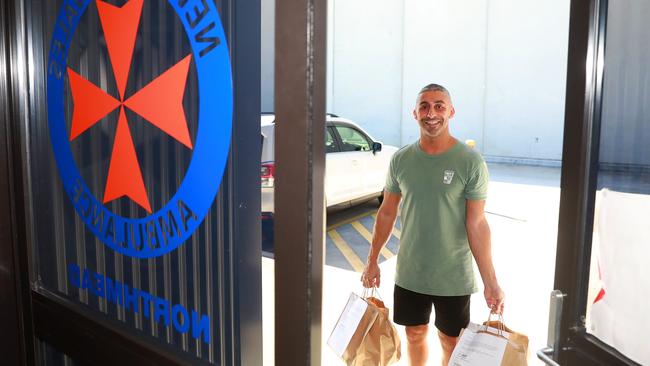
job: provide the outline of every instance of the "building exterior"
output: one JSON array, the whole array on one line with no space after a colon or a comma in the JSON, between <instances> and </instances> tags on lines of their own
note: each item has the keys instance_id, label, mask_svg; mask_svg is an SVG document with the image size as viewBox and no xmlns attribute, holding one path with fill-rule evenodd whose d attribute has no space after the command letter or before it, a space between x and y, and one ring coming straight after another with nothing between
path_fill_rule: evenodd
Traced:
<instances>
[{"instance_id":1,"label":"building exterior","mask_svg":"<svg viewBox=\"0 0 650 366\"><path fill-rule=\"evenodd\" d=\"M278 365L320 365L324 219L325 114L328 110L348 116L388 143L404 144L416 138L417 130L410 122L408 103L422 84L434 81L448 85L457 100L456 136L475 139L482 153L493 160L563 165L554 288L551 298L548 347L534 353L548 365L634 365L646 363L650 356L639 337L627 342L616 333L646 324L648 315L625 306L641 304L650 287L647 280L647 225L642 221L650 203L647 107L650 87L646 21L650 8L646 3L584 0L538 4L530 2L383 2L291 0L271 4L254 0L183 0L173 1L137 0L17 0L0 2L0 325L0 363L9 365L132 364L179 365L262 365L260 214L260 113L273 105L278 121L276 133L275 250L275 360ZM606 273L595 278L596 254L605 255ZM589 292L596 278L601 290L593 300ZM268 29L275 29L273 47L268 46ZM609 195L606 209L598 206L603 195Z\"/></svg>"},{"instance_id":2,"label":"building exterior","mask_svg":"<svg viewBox=\"0 0 650 366\"><path fill-rule=\"evenodd\" d=\"M492 161L519 162L558 166L561 159L569 15L569 2L556 0L547 2L497 0L493 1L349 1L333 0L328 3L328 73L327 111L355 120L372 134L387 143L402 147L418 138L417 127L412 117L414 97L421 87L432 82L443 84L451 91L458 112L451 125L454 135L462 140L473 139L482 153ZM262 0L262 110L271 111L273 107L273 0Z\"/></svg>"}]
</instances>

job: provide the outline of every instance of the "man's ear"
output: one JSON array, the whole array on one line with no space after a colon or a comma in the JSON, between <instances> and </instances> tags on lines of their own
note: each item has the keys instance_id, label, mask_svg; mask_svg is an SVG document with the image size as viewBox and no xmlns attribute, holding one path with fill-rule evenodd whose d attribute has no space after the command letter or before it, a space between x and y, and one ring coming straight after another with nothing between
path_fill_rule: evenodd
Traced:
<instances>
[{"instance_id":1,"label":"man's ear","mask_svg":"<svg viewBox=\"0 0 650 366\"><path fill-rule=\"evenodd\" d=\"M417 122L417 116L416 109L413 109L412 115L413 113L413 117Z\"/></svg>"},{"instance_id":2,"label":"man's ear","mask_svg":"<svg viewBox=\"0 0 650 366\"><path fill-rule=\"evenodd\" d=\"M450 117L449 117L450 119L454 117L455 113L455 109L452 105L451 110Z\"/></svg>"}]
</instances>

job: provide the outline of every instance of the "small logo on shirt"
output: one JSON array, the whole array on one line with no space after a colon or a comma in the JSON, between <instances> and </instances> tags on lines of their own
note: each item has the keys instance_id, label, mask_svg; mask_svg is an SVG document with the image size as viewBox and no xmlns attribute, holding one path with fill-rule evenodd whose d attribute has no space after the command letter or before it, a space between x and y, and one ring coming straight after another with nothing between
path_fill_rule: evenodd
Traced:
<instances>
[{"instance_id":1,"label":"small logo on shirt","mask_svg":"<svg viewBox=\"0 0 650 366\"><path fill-rule=\"evenodd\" d=\"M446 184L451 184L452 180L454 176L454 171L452 170L445 170L444 172L443 183Z\"/></svg>"}]
</instances>

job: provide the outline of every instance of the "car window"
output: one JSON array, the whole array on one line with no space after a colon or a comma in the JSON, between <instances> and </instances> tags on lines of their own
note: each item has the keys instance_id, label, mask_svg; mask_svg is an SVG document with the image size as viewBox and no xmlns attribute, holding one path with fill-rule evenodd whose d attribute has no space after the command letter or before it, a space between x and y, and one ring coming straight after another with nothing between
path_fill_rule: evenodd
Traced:
<instances>
[{"instance_id":1,"label":"car window","mask_svg":"<svg viewBox=\"0 0 650 366\"><path fill-rule=\"evenodd\" d=\"M341 151L370 151L371 147L370 143L366 137L366 136L357 130L351 127L343 126L336 126L337 131L341 139L342 144L341 147Z\"/></svg>"},{"instance_id":2,"label":"car window","mask_svg":"<svg viewBox=\"0 0 650 366\"><path fill-rule=\"evenodd\" d=\"M326 131L326 139L325 143L326 153L337 152L338 150L334 139L329 128L327 128Z\"/></svg>"}]
</instances>

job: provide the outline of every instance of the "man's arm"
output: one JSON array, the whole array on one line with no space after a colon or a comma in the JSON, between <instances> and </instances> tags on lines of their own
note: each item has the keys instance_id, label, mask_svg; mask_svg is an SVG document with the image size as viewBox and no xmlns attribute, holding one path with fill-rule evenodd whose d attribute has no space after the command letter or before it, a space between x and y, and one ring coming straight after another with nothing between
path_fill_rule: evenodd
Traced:
<instances>
[{"instance_id":1,"label":"man's arm","mask_svg":"<svg viewBox=\"0 0 650 366\"><path fill-rule=\"evenodd\" d=\"M378 211L373 231L371 247L368 256L366 265L363 273L361 279L363 283L364 287L370 288L374 286L380 287L380 270L377 262L379 254L381 250L388 240L391 234L397 215L401 198L401 194L396 193L392 193L385 191L383 201Z\"/></svg>"},{"instance_id":2,"label":"man's arm","mask_svg":"<svg viewBox=\"0 0 650 366\"><path fill-rule=\"evenodd\" d=\"M498 283L492 259L491 248L491 240L490 229L484 212L485 200L467 200L466 207L466 229L471 250L478 266L481 277L485 288L484 295L488 306L494 312L503 313L505 295Z\"/></svg>"}]
</instances>

